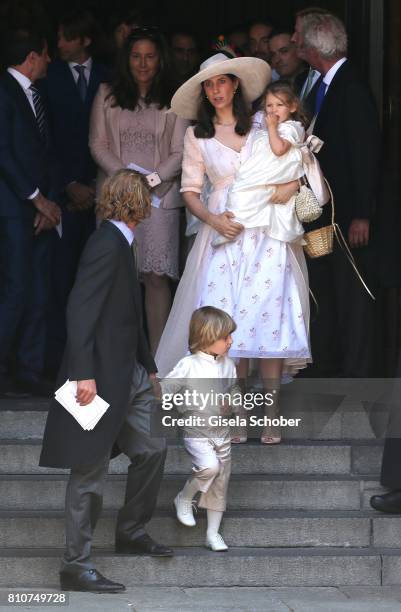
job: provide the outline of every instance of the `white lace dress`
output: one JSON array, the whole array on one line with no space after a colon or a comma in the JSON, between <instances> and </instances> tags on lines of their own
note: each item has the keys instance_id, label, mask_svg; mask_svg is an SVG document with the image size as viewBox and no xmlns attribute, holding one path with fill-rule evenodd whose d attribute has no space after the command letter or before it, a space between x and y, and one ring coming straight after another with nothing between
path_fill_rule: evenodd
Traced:
<instances>
[{"instance_id":1,"label":"white lace dress","mask_svg":"<svg viewBox=\"0 0 401 612\"><path fill-rule=\"evenodd\" d=\"M245 229L235 240L215 249L210 245L215 230L203 223L188 258L185 270L176 294L173 306L156 354L156 362L161 376L167 374L188 351L188 325L193 310L204 305L212 305L227 311L237 323L237 329L233 335L233 343L229 355L235 358L285 358L284 371L293 374L310 360L309 333L309 302L307 272L302 246L279 241L269 236L267 228ZM185 136L182 184L182 191L201 192L206 172L212 187L208 200L208 209L216 214L224 211L229 187L239 167L250 155L251 149L249 136L239 153L215 139L198 139L194 136L193 127L189 127Z\"/></svg>"}]
</instances>

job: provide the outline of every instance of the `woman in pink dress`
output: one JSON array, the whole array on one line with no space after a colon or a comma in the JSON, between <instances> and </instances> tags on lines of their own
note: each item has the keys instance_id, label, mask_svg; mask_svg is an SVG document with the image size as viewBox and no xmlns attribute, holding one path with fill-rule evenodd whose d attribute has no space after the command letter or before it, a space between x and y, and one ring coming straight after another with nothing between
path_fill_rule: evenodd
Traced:
<instances>
[{"instance_id":1,"label":"woman in pink dress","mask_svg":"<svg viewBox=\"0 0 401 612\"><path fill-rule=\"evenodd\" d=\"M178 279L179 221L179 209L183 204L179 191L179 177L181 170L184 134L189 122L168 111L170 100L170 76L168 70L168 56L164 39L156 30L147 28L135 28L122 47L115 81L110 85L101 85L93 105L89 141L91 152L99 167L98 189L107 176L124 167L132 167L148 175L149 184L152 188L152 214L136 230L141 278L145 288L145 306L151 350L155 352L171 306L171 279Z\"/></svg>"},{"instance_id":2,"label":"woman in pink dress","mask_svg":"<svg viewBox=\"0 0 401 612\"><path fill-rule=\"evenodd\" d=\"M238 168L250 155L252 136L259 125L253 125L249 110L250 103L261 95L270 80L270 68L263 60L246 57L230 59L223 53L219 53L202 64L201 70L178 90L172 100L172 109L182 117L198 119L196 125L187 129L184 145L182 189L187 206L203 223L187 261L186 267L176 294L173 307L156 354L156 362L161 376L167 374L175 363L188 352L187 328L193 310L201 306L210 305L223 309L233 317L237 325L229 355L238 359L238 378L247 379L249 358L257 359L265 391L278 390L283 372L294 374L310 360L309 337L309 303L307 273L302 246L288 243L269 236L268 228L245 229L232 221L232 213L225 211L228 191ZM297 190L297 183L278 186L272 203L287 202ZM265 428L262 434L262 443L272 444L280 441L280 431ZM233 240L217 248L211 246L216 231ZM206 207L200 198L206 175L211 185ZM279 413L277 401L267 411L271 417Z\"/></svg>"}]
</instances>

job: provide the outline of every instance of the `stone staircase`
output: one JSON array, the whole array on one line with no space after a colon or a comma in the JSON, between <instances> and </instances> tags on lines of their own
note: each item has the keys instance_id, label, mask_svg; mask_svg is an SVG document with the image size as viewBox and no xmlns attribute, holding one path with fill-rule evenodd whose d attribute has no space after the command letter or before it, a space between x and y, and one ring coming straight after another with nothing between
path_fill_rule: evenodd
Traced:
<instances>
[{"instance_id":1,"label":"stone staircase","mask_svg":"<svg viewBox=\"0 0 401 612\"><path fill-rule=\"evenodd\" d=\"M121 456L112 462L105 490L104 511L94 538L94 552L98 568L108 576L117 578L127 585L204 586L286 586L401 585L401 517L380 515L369 508L369 497L380 489L378 480L383 443L374 438L364 411L343 403L321 427L314 430L308 440L301 439L302 432L288 432L286 440L280 446L264 447L254 440L245 445L233 446L233 474L229 494L229 508L225 516L222 533L230 548L227 553L213 553L204 549L205 514L199 510L197 528L189 529L177 524L172 511L172 500L189 472L190 464L183 448L177 444L170 444L165 476L159 498L157 512L149 527L152 537L176 548L176 556L171 559L156 559L113 554L114 517L123 497L127 460ZM0 409L0 587L54 587L58 585L59 560L63 549L63 509L66 471L38 468L41 436L46 416L46 402L1 400ZM305 421L313 419L313 414L305 415Z\"/></svg>"}]
</instances>

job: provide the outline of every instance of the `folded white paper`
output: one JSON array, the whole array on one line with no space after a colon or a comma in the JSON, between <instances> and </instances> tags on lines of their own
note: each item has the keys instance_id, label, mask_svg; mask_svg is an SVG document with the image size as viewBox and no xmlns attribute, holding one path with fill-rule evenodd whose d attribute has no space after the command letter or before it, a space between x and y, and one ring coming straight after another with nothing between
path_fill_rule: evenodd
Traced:
<instances>
[{"instance_id":1,"label":"folded white paper","mask_svg":"<svg viewBox=\"0 0 401 612\"><path fill-rule=\"evenodd\" d=\"M97 395L91 403L85 406L81 406L76 400L77 386L77 382L67 380L55 393L55 398L77 421L84 430L92 430L103 416L109 406L107 402Z\"/></svg>"},{"instance_id":2,"label":"folded white paper","mask_svg":"<svg viewBox=\"0 0 401 612\"><path fill-rule=\"evenodd\" d=\"M58 224L55 227L56 230L60 239L62 238L62 218L60 218L60 220Z\"/></svg>"},{"instance_id":3,"label":"folded white paper","mask_svg":"<svg viewBox=\"0 0 401 612\"><path fill-rule=\"evenodd\" d=\"M141 174L147 175L152 173L152 171L144 168L134 163L129 163L127 166L128 169L134 170L140 173ZM159 208L160 206L161 199L156 196L155 194L151 194L151 205L156 208Z\"/></svg>"}]
</instances>

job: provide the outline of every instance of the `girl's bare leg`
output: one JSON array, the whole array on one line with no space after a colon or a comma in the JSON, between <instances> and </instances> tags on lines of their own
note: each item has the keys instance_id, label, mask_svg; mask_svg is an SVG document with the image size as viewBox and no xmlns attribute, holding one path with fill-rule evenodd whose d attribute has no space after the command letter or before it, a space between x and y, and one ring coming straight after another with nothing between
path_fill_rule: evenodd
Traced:
<instances>
[{"instance_id":1,"label":"girl's bare leg","mask_svg":"<svg viewBox=\"0 0 401 612\"><path fill-rule=\"evenodd\" d=\"M265 393L271 394L272 404L270 405L265 404L264 415L271 419L279 417L279 395L283 365L283 359L274 358L270 359L259 359L259 369ZM279 427L267 426L262 429L261 442L264 444L278 444L281 440L281 433Z\"/></svg>"}]
</instances>

